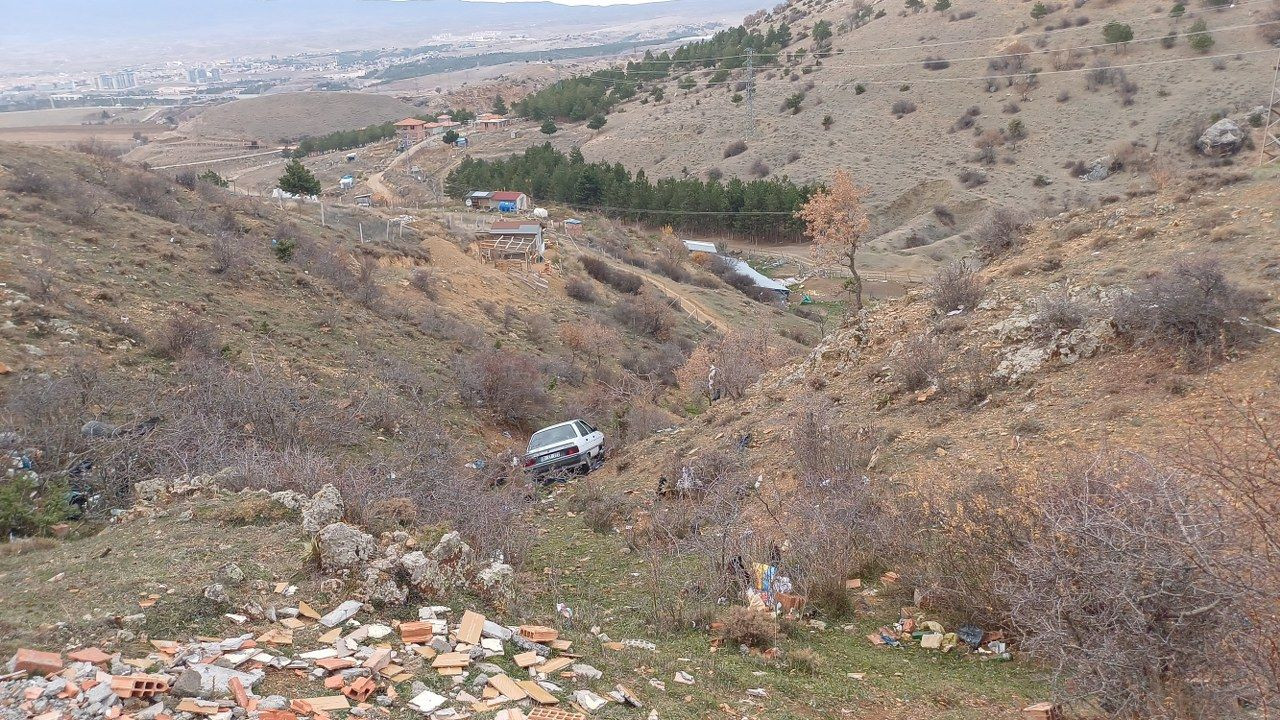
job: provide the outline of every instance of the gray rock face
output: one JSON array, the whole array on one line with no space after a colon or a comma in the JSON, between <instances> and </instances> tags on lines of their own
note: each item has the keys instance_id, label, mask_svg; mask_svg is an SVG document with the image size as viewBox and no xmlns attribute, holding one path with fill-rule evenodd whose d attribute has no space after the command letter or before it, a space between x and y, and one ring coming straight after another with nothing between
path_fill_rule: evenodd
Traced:
<instances>
[{"instance_id":1,"label":"gray rock face","mask_svg":"<svg viewBox=\"0 0 1280 720\"><path fill-rule=\"evenodd\" d=\"M297 511L303 508L307 504L308 500L304 495L291 490L285 490L271 493L269 497L274 502L292 511Z\"/></svg>"},{"instance_id":2,"label":"gray rock face","mask_svg":"<svg viewBox=\"0 0 1280 720\"><path fill-rule=\"evenodd\" d=\"M479 571L476 576L476 591L491 601L506 603L513 601L515 596L514 575L514 569L509 565L495 561Z\"/></svg>"},{"instance_id":3,"label":"gray rock face","mask_svg":"<svg viewBox=\"0 0 1280 720\"><path fill-rule=\"evenodd\" d=\"M353 526L340 522L335 522L326 526L318 532L316 539L320 549L320 561L321 569L327 572L358 569L373 559L377 550L377 545L373 537Z\"/></svg>"},{"instance_id":4,"label":"gray rock face","mask_svg":"<svg viewBox=\"0 0 1280 720\"><path fill-rule=\"evenodd\" d=\"M1223 118L1212 125L1202 133L1196 144L1202 154L1212 157L1221 157L1231 155L1239 151L1244 143L1244 131L1236 122L1228 118Z\"/></svg>"},{"instance_id":5,"label":"gray rock face","mask_svg":"<svg viewBox=\"0 0 1280 720\"><path fill-rule=\"evenodd\" d=\"M223 584L219 583L214 583L205 587L203 591L203 595L206 600L215 603L224 604L229 602L229 596Z\"/></svg>"},{"instance_id":6,"label":"gray rock face","mask_svg":"<svg viewBox=\"0 0 1280 720\"><path fill-rule=\"evenodd\" d=\"M1080 179L1087 181L1100 181L1105 179L1111 175L1117 169L1117 161L1113 156L1107 155L1094 159L1090 164L1086 173Z\"/></svg>"},{"instance_id":7,"label":"gray rock face","mask_svg":"<svg viewBox=\"0 0 1280 720\"><path fill-rule=\"evenodd\" d=\"M338 490L332 484L326 484L313 496L302 512L302 524L304 531L313 535L330 525L338 522L343 518L344 506L342 498Z\"/></svg>"}]
</instances>

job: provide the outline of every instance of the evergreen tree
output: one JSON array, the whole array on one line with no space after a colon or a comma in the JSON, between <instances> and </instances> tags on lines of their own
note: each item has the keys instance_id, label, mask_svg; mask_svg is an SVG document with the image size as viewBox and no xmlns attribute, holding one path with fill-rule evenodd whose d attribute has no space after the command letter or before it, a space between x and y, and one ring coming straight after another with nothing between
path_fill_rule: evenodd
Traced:
<instances>
[{"instance_id":1,"label":"evergreen tree","mask_svg":"<svg viewBox=\"0 0 1280 720\"><path fill-rule=\"evenodd\" d=\"M597 130L603 127L608 122L604 115L600 114L596 114L590 118L587 124L588 129Z\"/></svg>"},{"instance_id":2,"label":"evergreen tree","mask_svg":"<svg viewBox=\"0 0 1280 720\"><path fill-rule=\"evenodd\" d=\"M540 130L543 134L550 135L556 133L559 129L552 119L548 118L541 124Z\"/></svg>"},{"instance_id":3,"label":"evergreen tree","mask_svg":"<svg viewBox=\"0 0 1280 720\"><path fill-rule=\"evenodd\" d=\"M206 170L205 172L198 176L198 179L218 187L226 188L230 183L213 170Z\"/></svg>"},{"instance_id":4,"label":"evergreen tree","mask_svg":"<svg viewBox=\"0 0 1280 720\"><path fill-rule=\"evenodd\" d=\"M320 194L322 188L320 182L313 173L302 164L300 160L295 158L286 166L284 174L279 178L278 186L281 190L295 195L306 196L312 196Z\"/></svg>"},{"instance_id":5,"label":"evergreen tree","mask_svg":"<svg viewBox=\"0 0 1280 720\"><path fill-rule=\"evenodd\" d=\"M454 144L460 137L458 133L452 129L449 129L443 134L442 139L443 143L451 145Z\"/></svg>"},{"instance_id":6,"label":"evergreen tree","mask_svg":"<svg viewBox=\"0 0 1280 720\"><path fill-rule=\"evenodd\" d=\"M506 115L509 111L504 99L501 94L497 94L494 99L492 109L492 113L500 115Z\"/></svg>"}]
</instances>

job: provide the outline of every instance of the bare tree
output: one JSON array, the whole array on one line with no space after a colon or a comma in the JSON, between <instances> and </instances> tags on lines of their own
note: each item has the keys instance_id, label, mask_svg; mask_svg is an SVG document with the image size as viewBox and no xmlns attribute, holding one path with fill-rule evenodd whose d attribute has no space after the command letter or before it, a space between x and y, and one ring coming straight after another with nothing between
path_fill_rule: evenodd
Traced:
<instances>
[{"instance_id":1,"label":"bare tree","mask_svg":"<svg viewBox=\"0 0 1280 720\"><path fill-rule=\"evenodd\" d=\"M847 267L851 275L848 286L853 299L853 312L863 310L862 280L857 268L856 255L863 236L870 224L864 205L864 199L868 191L854 184L850 175L845 170L836 170L830 188L816 191L795 215L806 224L806 234L812 239L814 254L819 260L830 262L839 261Z\"/></svg>"}]
</instances>

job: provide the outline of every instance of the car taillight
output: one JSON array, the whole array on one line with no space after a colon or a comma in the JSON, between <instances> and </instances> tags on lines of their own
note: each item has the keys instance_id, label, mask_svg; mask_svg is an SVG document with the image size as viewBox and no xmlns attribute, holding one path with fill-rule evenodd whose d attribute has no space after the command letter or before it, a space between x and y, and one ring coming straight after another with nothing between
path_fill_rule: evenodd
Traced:
<instances>
[{"instance_id":1,"label":"car taillight","mask_svg":"<svg viewBox=\"0 0 1280 720\"><path fill-rule=\"evenodd\" d=\"M529 457L524 460L524 467L531 467L536 463L537 459L536 457Z\"/></svg>"},{"instance_id":2,"label":"car taillight","mask_svg":"<svg viewBox=\"0 0 1280 720\"><path fill-rule=\"evenodd\" d=\"M580 449L575 445L565 450L565 456L571 456L579 453Z\"/></svg>"}]
</instances>

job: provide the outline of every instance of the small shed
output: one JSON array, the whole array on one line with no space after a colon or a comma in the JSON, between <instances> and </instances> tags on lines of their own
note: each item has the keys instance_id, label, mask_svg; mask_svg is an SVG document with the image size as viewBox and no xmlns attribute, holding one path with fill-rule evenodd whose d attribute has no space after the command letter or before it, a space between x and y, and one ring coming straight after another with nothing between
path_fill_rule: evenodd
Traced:
<instances>
[{"instance_id":1,"label":"small shed","mask_svg":"<svg viewBox=\"0 0 1280 720\"><path fill-rule=\"evenodd\" d=\"M710 242L690 240L684 240L683 243L687 250L692 253L698 253L717 254L717 250L714 244Z\"/></svg>"},{"instance_id":2,"label":"small shed","mask_svg":"<svg viewBox=\"0 0 1280 720\"><path fill-rule=\"evenodd\" d=\"M492 200L494 193L491 191L478 191L470 191L464 198L464 202L467 207L475 209L488 209L493 201Z\"/></svg>"},{"instance_id":3,"label":"small shed","mask_svg":"<svg viewBox=\"0 0 1280 720\"><path fill-rule=\"evenodd\" d=\"M575 218L570 218L565 220L563 225L566 235L577 237L583 235L583 225L582 221Z\"/></svg>"},{"instance_id":4,"label":"small shed","mask_svg":"<svg viewBox=\"0 0 1280 720\"><path fill-rule=\"evenodd\" d=\"M502 130L507 126L509 119L501 115L490 113L485 113L476 118L475 124L478 129L483 131L492 130Z\"/></svg>"},{"instance_id":5,"label":"small shed","mask_svg":"<svg viewBox=\"0 0 1280 720\"><path fill-rule=\"evenodd\" d=\"M339 182L339 188L344 190L353 188L355 181L354 177L351 175L346 175L341 178Z\"/></svg>"},{"instance_id":6,"label":"small shed","mask_svg":"<svg viewBox=\"0 0 1280 720\"><path fill-rule=\"evenodd\" d=\"M516 211L523 212L528 210L530 205L528 196L521 192L515 191L496 191L492 193L491 204L513 203Z\"/></svg>"}]
</instances>

